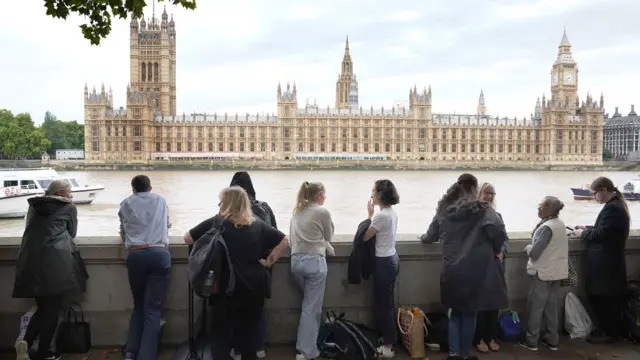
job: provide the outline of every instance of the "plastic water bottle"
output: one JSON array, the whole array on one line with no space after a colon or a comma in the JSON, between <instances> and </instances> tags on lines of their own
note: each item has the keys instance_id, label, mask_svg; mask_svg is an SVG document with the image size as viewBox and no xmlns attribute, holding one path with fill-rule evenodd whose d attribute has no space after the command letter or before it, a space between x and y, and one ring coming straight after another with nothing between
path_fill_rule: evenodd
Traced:
<instances>
[{"instance_id":1,"label":"plastic water bottle","mask_svg":"<svg viewBox=\"0 0 640 360\"><path fill-rule=\"evenodd\" d=\"M214 271L210 270L204 282L203 294L205 298L206 297L210 296L212 290L214 279Z\"/></svg>"}]
</instances>

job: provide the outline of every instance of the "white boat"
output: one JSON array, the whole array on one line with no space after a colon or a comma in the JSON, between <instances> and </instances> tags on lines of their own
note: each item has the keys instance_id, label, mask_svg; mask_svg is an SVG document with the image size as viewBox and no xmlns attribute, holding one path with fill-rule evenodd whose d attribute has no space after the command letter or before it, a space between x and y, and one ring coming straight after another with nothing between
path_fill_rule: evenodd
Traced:
<instances>
[{"instance_id":1,"label":"white boat","mask_svg":"<svg viewBox=\"0 0 640 360\"><path fill-rule=\"evenodd\" d=\"M59 174L52 168L34 168L32 169L0 169L0 179L3 187L18 187L23 190L37 190L39 195L44 194L44 192L51 182L61 179L66 181L70 184L73 197L73 203L78 204L88 204L92 203L100 192L104 191L103 185L87 185L81 186L74 177L63 176ZM0 202L0 214L4 211Z\"/></svg>"},{"instance_id":2,"label":"white boat","mask_svg":"<svg viewBox=\"0 0 640 360\"><path fill-rule=\"evenodd\" d=\"M21 218L25 216L28 209L27 199L44 194L44 190L33 188L24 189L19 186L13 186L9 187L0 188L0 219L6 219Z\"/></svg>"}]
</instances>

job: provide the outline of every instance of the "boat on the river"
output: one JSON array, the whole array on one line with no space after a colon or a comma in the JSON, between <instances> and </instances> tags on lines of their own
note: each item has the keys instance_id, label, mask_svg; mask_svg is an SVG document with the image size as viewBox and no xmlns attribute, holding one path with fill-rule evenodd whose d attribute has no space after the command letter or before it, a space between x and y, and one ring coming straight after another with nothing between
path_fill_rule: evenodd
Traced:
<instances>
[{"instance_id":1,"label":"boat on the river","mask_svg":"<svg viewBox=\"0 0 640 360\"><path fill-rule=\"evenodd\" d=\"M640 180L628 180L624 185L621 190L623 195L626 200L633 201L640 200ZM586 184L579 188L570 188L573 194L575 200L593 200L593 195L590 189L590 184Z\"/></svg>"},{"instance_id":2,"label":"boat on the river","mask_svg":"<svg viewBox=\"0 0 640 360\"><path fill-rule=\"evenodd\" d=\"M105 189L102 185L80 185L74 177L64 176L57 173L55 169L51 168L25 168L21 169L0 169L0 179L3 188L19 188L22 193L26 192L30 194L33 190L38 195L42 195L46 189L53 181L61 179L69 183L71 187L73 198L72 200L74 204L90 204L96 199L97 195ZM0 202L0 217L4 210L1 200ZM22 206L27 207L25 201Z\"/></svg>"},{"instance_id":3,"label":"boat on the river","mask_svg":"<svg viewBox=\"0 0 640 360\"><path fill-rule=\"evenodd\" d=\"M6 219L21 218L25 216L28 209L27 203L27 199L44 194L44 190L32 188L28 188L24 189L19 186L12 186L8 187L4 187L0 188L0 219Z\"/></svg>"}]
</instances>

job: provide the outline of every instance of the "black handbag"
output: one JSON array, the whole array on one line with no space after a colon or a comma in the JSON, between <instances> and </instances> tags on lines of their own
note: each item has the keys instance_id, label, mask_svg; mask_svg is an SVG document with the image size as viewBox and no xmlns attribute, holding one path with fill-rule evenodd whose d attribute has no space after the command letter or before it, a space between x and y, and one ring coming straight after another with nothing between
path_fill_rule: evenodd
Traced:
<instances>
[{"instance_id":1,"label":"black handbag","mask_svg":"<svg viewBox=\"0 0 640 360\"><path fill-rule=\"evenodd\" d=\"M59 352L66 353L73 353L80 354L89 352L91 349L91 339L90 324L85 321L83 312L81 306L77 303L71 303L65 311L63 320L58 329L58 333L56 341L56 348ZM78 311L80 313L80 317L78 320ZM73 308L77 306L77 311Z\"/></svg>"}]
</instances>

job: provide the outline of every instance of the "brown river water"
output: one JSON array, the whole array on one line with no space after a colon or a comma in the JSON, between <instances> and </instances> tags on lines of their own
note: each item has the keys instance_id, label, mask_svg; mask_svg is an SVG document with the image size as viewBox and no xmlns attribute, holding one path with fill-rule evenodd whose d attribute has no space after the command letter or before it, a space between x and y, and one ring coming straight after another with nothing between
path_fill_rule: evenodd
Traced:
<instances>
[{"instance_id":1,"label":"brown river water","mask_svg":"<svg viewBox=\"0 0 640 360\"><path fill-rule=\"evenodd\" d=\"M299 185L305 180L323 182L327 190L326 208L331 212L337 234L352 234L359 222L366 218L366 206L374 180L386 178L394 182L400 195L400 203L395 208L399 218L398 232L417 234L425 232L434 213L437 201L462 171L255 171L251 173L258 199L269 203L275 212L279 226L286 234ZM551 195L559 197L566 205L560 216L567 225L592 224L603 206L592 201L575 201L569 188L581 186L602 175L607 176L621 186L628 180L637 178L638 174L627 172L544 172L510 171L479 171L474 173L480 181L489 181L496 186L497 210L502 214L508 231L531 231L537 222L537 204L543 196ZM229 184L234 171L155 171L146 173L151 178L153 191L166 197L170 210L173 226L170 230L170 235L180 235L206 218L217 212L218 196L220 190ZM83 171L60 173L73 176L82 184L102 184L106 188L91 205L79 205L79 236L118 236L118 210L120 201L131 194L130 181L138 172ZM24 229L24 219L18 220L0 220L0 226L3 236L21 236ZM640 213L640 203L629 203L632 219Z\"/></svg>"}]
</instances>

